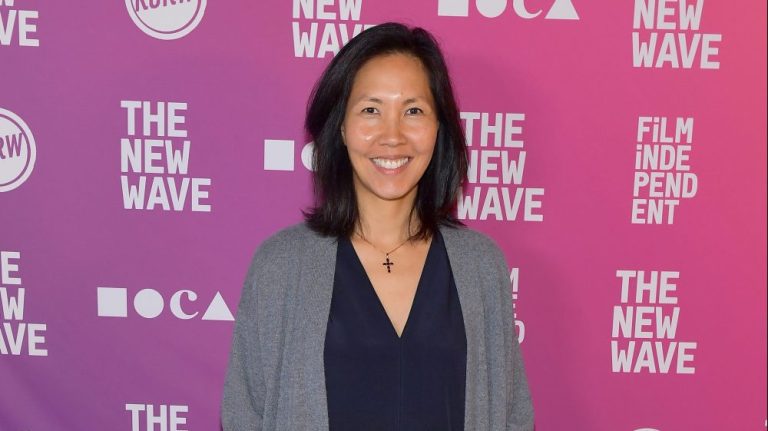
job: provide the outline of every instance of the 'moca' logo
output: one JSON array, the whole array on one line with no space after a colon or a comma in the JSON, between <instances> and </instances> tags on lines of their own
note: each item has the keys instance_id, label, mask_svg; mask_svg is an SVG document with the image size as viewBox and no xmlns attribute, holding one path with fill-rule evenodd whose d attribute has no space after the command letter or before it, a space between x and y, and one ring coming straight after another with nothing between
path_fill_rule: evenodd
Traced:
<instances>
[{"instance_id":1,"label":"'moca' logo","mask_svg":"<svg viewBox=\"0 0 768 431\"><path fill-rule=\"evenodd\" d=\"M30 175L34 167L36 156L36 150L34 138L29 128L20 117L10 111L0 108L0 192L10 191L20 186Z\"/></svg>"},{"instance_id":2,"label":"'moca' logo","mask_svg":"<svg viewBox=\"0 0 768 431\"><path fill-rule=\"evenodd\" d=\"M143 32L158 39L169 40L181 38L191 32L200 22L204 14L207 0L125 0L126 6L133 21Z\"/></svg>"},{"instance_id":3,"label":"'moca' logo","mask_svg":"<svg viewBox=\"0 0 768 431\"><path fill-rule=\"evenodd\" d=\"M554 0L544 17L545 19L568 20L578 20L579 17L570 0ZM438 0L438 16L468 17L470 0ZM494 18L500 16L507 8L508 0L474 0L475 5L479 13L484 16L490 18ZM542 9L532 10L539 2L531 1L531 9L527 6L525 0L511 0L513 10L515 14L524 19L532 19L540 16L543 11Z\"/></svg>"},{"instance_id":4,"label":"'moca' logo","mask_svg":"<svg viewBox=\"0 0 768 431\"><path fill-rule=\"evenodd\" d=\"M97 287L97 316L102 317L128 317L128 289L112 287ZM153 319L161 315L165 307L165 299L161 293L153 289L141 289L133 298L133 308L138 315L146 319ZM194 291L184 289L176 292L168 300L169 309L172 315L179 319L186 320L193 319L199 315L200 309L194 306L198 296ZM202 315L201 320L234 321L234 317L220 293L217 291ZM187 305L182 307L182 299ZM185 310L188 306L192 310Z\"/></svg>"}]
</instances>

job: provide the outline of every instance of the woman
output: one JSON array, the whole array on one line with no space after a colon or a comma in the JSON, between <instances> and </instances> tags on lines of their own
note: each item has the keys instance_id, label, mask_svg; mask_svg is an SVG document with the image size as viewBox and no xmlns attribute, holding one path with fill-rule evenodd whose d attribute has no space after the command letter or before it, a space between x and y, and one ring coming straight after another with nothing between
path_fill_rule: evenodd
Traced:
<instances>
[{"instance_id":1,"label":"woman","mask_svg":"<svg viewBox=\"0 0 768 431\"><path fill-rule=\"evenodd\" d=\"M514 327L508 271L502 252L486 237L462 227L453 214L467 166L465 143L447 69L436 42L427 31L389 22L367 30L351 40L332 61L316 86L308 108L306 127L315 143L314 155L316 207L305 214L306 223L281 231L261 244L251 263L239 306L222 407L223 430L526 430L533 430L533 412Z\"/></svg>"}]
</instances>

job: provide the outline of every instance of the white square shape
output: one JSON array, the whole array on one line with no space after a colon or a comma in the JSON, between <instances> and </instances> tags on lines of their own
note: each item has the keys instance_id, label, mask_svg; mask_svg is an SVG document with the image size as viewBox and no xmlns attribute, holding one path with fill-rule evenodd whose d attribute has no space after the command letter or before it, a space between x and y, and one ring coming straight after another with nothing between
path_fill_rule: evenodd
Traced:
<instances>
[{"instance_id":1,"label":"white square shape","mask_svg":"<svg viewBox=\"0 0 768 431\"><path fill-rule=\"evenodd\" d=\"M470 14L468 12L469 4L469 0L438 0L438 16L447 16L466 17Z\"/></svg>"},{"instance_id":2,"label":"white square shape","mask_svg":"<svg viewBox=\"0 0 768 431\"><path fill-rule=\"evenodd\" d=\"M127 288L99 287L97 289L98 317L127 317Z\"/></svg>"},{"instance_id":3,"label":"white square shape","mask_svg":"<svg viewBox=\"0 0 768 431\"><path fill-rule=\"evenodd\" d=\"M264 170L283 171L294 171L294 141L290 140L272 140L268 139L264 141Z\"/></svg>"}]
</instances>

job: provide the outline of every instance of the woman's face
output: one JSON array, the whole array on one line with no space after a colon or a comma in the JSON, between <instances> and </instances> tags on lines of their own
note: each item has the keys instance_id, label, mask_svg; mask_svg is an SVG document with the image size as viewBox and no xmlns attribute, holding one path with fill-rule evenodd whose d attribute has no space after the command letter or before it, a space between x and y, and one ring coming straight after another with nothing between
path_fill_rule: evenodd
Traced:
<instances>
[{"instance_id":1,"label":"woman's face","mask_svg":"<svg viewBox=\"0 0 768 431\"><path fill-rule=\"evenodd\" d=\"M391 54L372 58L361 67L354 79L342 127L342 134L354 172L353 181L359 202L368 202L373 198L390 201L415 198L417 184L428 166L434 150L438 127L438 121L426 71L420 60L412 56L403 54Z\"/></svg>"}]
</instances>

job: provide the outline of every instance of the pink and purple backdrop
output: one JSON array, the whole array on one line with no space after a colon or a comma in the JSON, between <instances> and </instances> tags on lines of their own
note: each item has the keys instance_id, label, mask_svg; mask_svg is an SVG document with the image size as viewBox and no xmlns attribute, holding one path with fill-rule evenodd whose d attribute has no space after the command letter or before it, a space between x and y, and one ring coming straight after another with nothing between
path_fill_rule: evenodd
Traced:
<instances>
[{"instance_id":1,"label":"pink and purple backdrop","mask_svg":"<svg viewBox=\"0 0 768 431\"><path fill-rule=\"evenodd\" d=\"M309 91L339 44L364 26L395 20L428 28L440 40L449 62L475 163L458 212L468 225L494 237L507 255L516 302L516 317L539 430L764 430L766 421L766 2L709 0L592 2L577 0L295 0L273 1L137 0L85 3L0 0L0 289L3 321L0 330L0 430L215 430L235 311L248 262L258 243L277 230L301 220L300 210L311 203L310 173L301 159L311 151L301 127ZM672 167L637 158L637 151L677 155ZM140 210L128 194L143 180L147 183ZM619 356L632 344L635 349L625 364ZM641 52L655 39L654 52Z\"/></svg>"}]
</instances>

